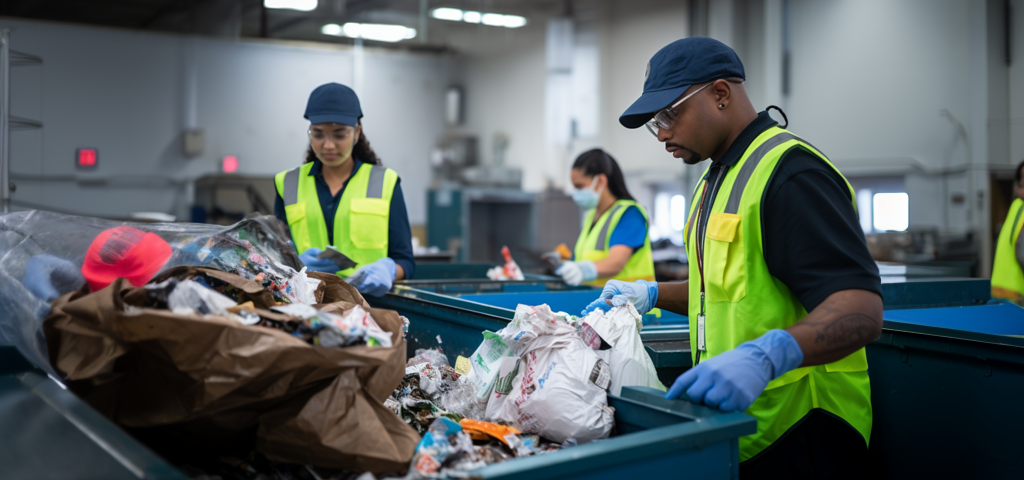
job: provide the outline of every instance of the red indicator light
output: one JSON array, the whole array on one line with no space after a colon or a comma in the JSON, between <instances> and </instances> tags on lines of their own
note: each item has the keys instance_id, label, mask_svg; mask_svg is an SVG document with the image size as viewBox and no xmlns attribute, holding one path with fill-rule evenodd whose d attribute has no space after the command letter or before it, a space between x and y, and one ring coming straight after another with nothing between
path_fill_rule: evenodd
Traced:
<instances>
[{"instance_id":1,"label":"red indicator light","mask_svg":"<svg viewBox=\"0 0 1024 480\"><path fill-rule=\"evenodd\" d=\"M77 150L77 166L81 168L95 168L98 164L98 151L95 149L82 148Z\"/></svg>"},{"instance_id":2,"label":"red indicator light","mask_svg":"<svg viewBox=\"0 0 1024 480\"><path fill-rule=\"evenodd\" d=\"M239 163L237 156L224 156L222 164L222 169L224 173L236 173L238 169Z\"/></svg>"}]
</instances>

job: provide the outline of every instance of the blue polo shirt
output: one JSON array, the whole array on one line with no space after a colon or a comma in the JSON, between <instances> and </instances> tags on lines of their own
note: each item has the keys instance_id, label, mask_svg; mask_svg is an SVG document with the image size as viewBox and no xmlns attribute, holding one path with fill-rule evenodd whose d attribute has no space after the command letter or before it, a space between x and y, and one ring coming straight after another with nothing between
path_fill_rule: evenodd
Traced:
<instances>
[{"instance_id":1,"label":"blue polo shirt","mask_svg":"<svg viewBox=\"0 0 1024 480\"><path fill-rule=\"evenodd\" d=\"M403 193L399 179L395 186L390 208L388 231L388 256L404 269L406 279L412 279L415 272L415 263L411 240L411 229ZM327 228L328 242L333 245L334 221L340 201L349 181L364 163L353 157L354 163L352 173L339 190L336 195L332 195L330 188L324 179L322 172L322 163L318 160L314 160L314 164L308 174L315 177L315 183L319 201ZM275 216L283 222L288 224L283 199L278 192L275 201Z\"/></svg>"}]
</instances>

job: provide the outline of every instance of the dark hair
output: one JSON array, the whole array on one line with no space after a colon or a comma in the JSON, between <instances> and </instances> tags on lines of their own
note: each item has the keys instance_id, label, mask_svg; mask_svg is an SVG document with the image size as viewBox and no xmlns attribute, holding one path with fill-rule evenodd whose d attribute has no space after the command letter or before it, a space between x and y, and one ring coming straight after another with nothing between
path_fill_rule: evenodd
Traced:
<instances>
[{"instance_id":1,"label":"dark hair","mask_svg":"<svg viewBox=\"0 0 1024 480\"><path fill-rule=\"evenodd\" d=\"M382 162L372 149L364 131L362 131L359 139L352 149L352 156L364 163L368 163L374 165L382 165ZM306 157L304 163L310 163L317 159L311 144L307 148ZM361 127L361 121L357 124Z\"/></svg>"},{"instance_id":2,"label":"dark hair","mask_svg":"<svg viewBox=\"0 0 1024 480\"><path fill-rule=\"evenodd\" d=\"M583 171L585 175L591 177L601 174L605 174L608 180L608 189L616 199L635 200L628 191L625 183L624 176L617 162L608 154L600 148L596 148L583 153L577 157L572 167L574 169L579 169Z\"/></svg>"},{"instance_id":3,"label":"dark hair","mask_svg":"<svg viewBox=\"0 0 1024 480\"><path fill-rule=\"evenodd\" d=\"M1024 166L1024 161L1022 161L1017 167L1015 171L1015 182L1017 185L1021 185L1022 179L1022 175L1021 171Z\"/></svg>"}]
</instances>

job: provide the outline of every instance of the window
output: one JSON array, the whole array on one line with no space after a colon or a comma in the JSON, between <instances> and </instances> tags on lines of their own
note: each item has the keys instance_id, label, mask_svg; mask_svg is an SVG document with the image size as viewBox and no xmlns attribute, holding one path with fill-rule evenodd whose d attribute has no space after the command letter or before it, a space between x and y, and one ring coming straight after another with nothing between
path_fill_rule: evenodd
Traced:
<instances>
[{"instance_id":1,"label":"window","mask_svg":"<svg viewBox=\"0 0 1024 480\"><path fill-rule=\"evenodd\" d=\"M673 230L682 231L685 226L686 220L686 203L684 195L674 195L671 199L670 207L671 223Z\"/></svg>"},{"instance_id":2,"label":"window","mask_svg":"<svg viewBox=\"0 0 1024 480\"><path fill-rule=\"evenodd\" d=\"M683 239L683 229L687 220L687 206L685 196L672 192L660 192L655 195L655 201L652 226L649 233L652 241L668 238L676 245L682 245Z\"/></svg>"},{"instance_id":3,"label":"window","mask_svg":"<svg viewBox=\"0 0 1024 480\"><path fill-rule=\"evenodd\" d=\"M872 197L872 226L874 230L879 232L886 231L906 231L909 225L909 198L906 192L894 192L892 193L875 193Z\"/></svg>"}]
</instances>

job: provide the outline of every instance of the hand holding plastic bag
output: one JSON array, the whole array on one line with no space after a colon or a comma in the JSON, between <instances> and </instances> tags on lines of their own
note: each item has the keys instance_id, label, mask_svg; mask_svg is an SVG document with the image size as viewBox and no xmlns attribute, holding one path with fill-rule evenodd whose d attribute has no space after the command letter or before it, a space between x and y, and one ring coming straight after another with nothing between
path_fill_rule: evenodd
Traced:
<instances>
[{"instance_id":1,"label":"hand holding plastic bag","mask_svg":"<svg viewBox=\"0 0 1024 480\"><path fill-rule=\"evenodd\" d=\"M632 302L639 315L644 315L652 310L657 303L658 295L658 283L641 280L631 283L615 280L609 280L605 286L599 298L591 303L582 311L581 316L585 316L598 309L608 312L612 307L620 307Z\"/></svg>"}]
</instances>

